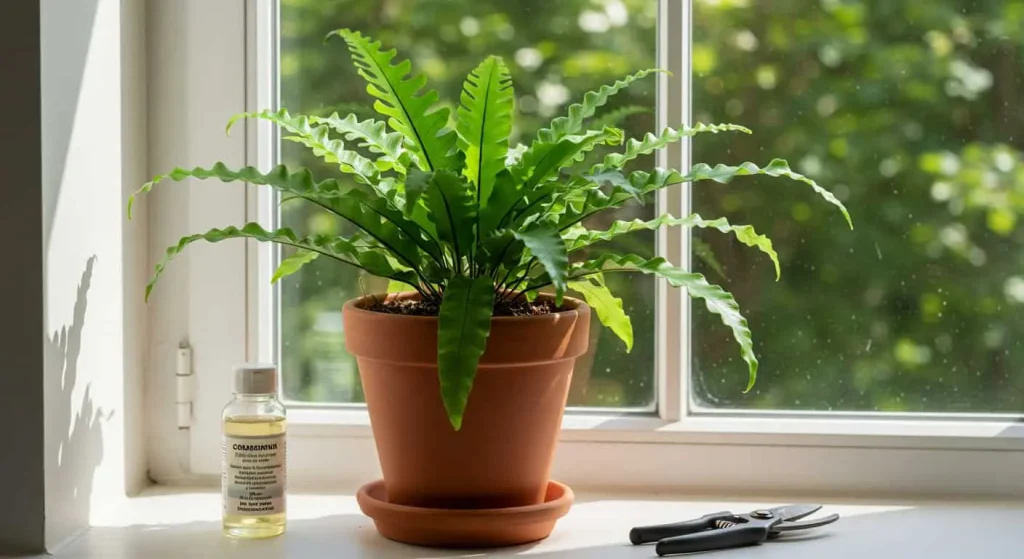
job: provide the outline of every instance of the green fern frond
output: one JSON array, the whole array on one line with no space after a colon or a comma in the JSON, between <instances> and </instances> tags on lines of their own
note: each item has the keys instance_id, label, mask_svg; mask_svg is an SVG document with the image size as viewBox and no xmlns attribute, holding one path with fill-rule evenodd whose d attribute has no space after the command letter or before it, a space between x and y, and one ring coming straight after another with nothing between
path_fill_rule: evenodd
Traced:
<instances>
[{"instance_id":1,"label":"green fern frond","mask_svg":"<svg viewBox=\"0 0 1024 559\"><path fill-rule=\"evenodd\" d=\"M405 147L405 138L400 132L387 133L385 123L371 119L359 121L355 114L350 114L344 118L340 118L336 112L327 117L309 117L312 123L326 125L341 135L348 141L358 141L357 145L380 155L376 160L376 164L381 171L393 169L400 173L404 174L412 162L413 155Z\"/></svg>"},{"instance_id":2,"label":"green fern frond","mask_svg":"<svg viewBox=\"0 0 1024 559\"><path fill-rule=\"evenodd\" d=\"M678 129L667 127L659 134L647 133L641 140L629 139L626 143L626 150L622 153L607 154L602 163L593 167L590 173L597 173L605 170L621 168L628 162L679 141L684 138L691 137L701 133L711 133L716 134L721 132L736 131L748 134L752 133L747 127L731 124L706 125L699 123L691 127L685 126Z\"/></svg>"},{"instance_id":3,"label":"green fern frond","mask_svg":"<svg viewBox=\"0 0 1024 559\"><path fill-rule=\"evenodd\" d=\"M426 77L420 74L412 74L412 64L408 59L393 65L397 50L382 50L380 42L374 41L358 32L345 29L330 33L329 38L337 34L347 43L359 75L368 82L367 91L378 100L373 105L379 113L389 118L388 123L392 129L404 135L408 140L421 168L428 171L439 169L457 170L458 166L455 156L456 138L454 131L447 129L449 109L438 106L439 96L435 89L424 90L427 82Z\"/></svg>"},{"instance_id":4,"label":"green fern frond","mask_svg":"<svg viewBox=\"0 0 1024 559\"><path fill-rule=\"evenodd\" d=\"M476 186L476 197L481 207L486 205L499 172L505 168L505 160L508 150L508 140L512 130L512 117L514 110L514 94L508 70L501 58L492 56L486 59L470 73L465 82L458 111L457 133L459 147L465 155L465 175L471 184Z\"/></svg>"},{"instance_id":5,"label":"green fern frond","mask_svg":"<svg viewBox=\"0 0 1024 559\"><path fill-rule=\"evenodd\" d=\"M554 119L548 128L538 130L537 141L548 144L557 142L566 136L580 132L583 128L583 122L588 118L594 115L597 109L606 104L609 98L626 88L635 81L659 72L668 73L663 70L657 69L645 69L617 81L612 84L602 86L597 90L586 93L582 102L569 106L568 115Z\"/></svg>"}]
</instances>

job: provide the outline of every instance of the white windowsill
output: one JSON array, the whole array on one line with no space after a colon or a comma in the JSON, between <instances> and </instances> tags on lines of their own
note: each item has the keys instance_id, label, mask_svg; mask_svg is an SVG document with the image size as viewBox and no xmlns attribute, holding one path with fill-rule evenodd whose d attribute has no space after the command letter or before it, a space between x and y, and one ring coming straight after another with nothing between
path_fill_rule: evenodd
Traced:
<instances>
[{"instance_id":1,"label":"white windowsill","mask_svg":"<svg viewBox=\"0 0 1024 559\"><path fill-rule=\"evenodd\" d=\"M753 413L697 415L676 421L635 414L567 413L563 418L561 439L571 441L618 441L656 443L781 444L832 447L854 446L996 450L1024 452L1024 424L1016 417L984 416L953 418L947 415L838 413L828 418L819 413L790 412L766 419ZM289 410L289 432L290 436L331 437L371 437L369 418L365 409L344 406L315 408L298 406Z\"/></svg>"},{"instance_id":2,"label":"white windowsill","mask_svg":"<svg viewBox=\"0 0 1024 559\"><path fill-rule=\"evenodd\" d=\"M273 540L237 542L220 535L220 494L214 490L153 487L129 501L125 507L93 520L93 528L55 554L59 557L118 559L142 557L151 558L213 557L254 559L291 557L344 559L363 558L477 557L486 554L480 551L450 551L418 548L387 541L377 535L370 520L361 515L351 493L297 492L289 496L289 525L286 534ZM715 558L784 557L791 559L870 557L874 559L905 558L1018 557L1024 547L1019 528L1024 522L1024 503L992 501L869 501L850 499L817 499L827 505L822 513L838 512L843 516L838 523L802 536L767 543L760 546L716 553ZM653 548L628 546L627 533L632 526L681 520L720 510L743 512L785 501L757 502L748 500L643 494L581 493L569 515L561 520L550 538L537 544L493 552L497 556L566 557L572 559L605 559L655 557Z\"/></svg>"}]
</instances>

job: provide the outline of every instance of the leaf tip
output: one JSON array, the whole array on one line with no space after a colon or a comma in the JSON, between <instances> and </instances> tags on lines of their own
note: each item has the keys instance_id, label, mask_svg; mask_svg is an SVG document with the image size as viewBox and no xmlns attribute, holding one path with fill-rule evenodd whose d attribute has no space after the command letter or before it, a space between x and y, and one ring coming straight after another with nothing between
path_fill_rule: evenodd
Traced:
<instances>
[{"instance_id":1,"label":"leaf tip","mask_svg":"<svg viewBox=\"0 0 1024 559\"><path fill-rule=\"evenodd\" d=\"M241 118L249 116L247 113L238 113L240 114L233 115L228 121L225 127L225 135L230 136L230 133L235 123Z\"/></svg>"},{"instance_id":2,"label":"leaf tip","mask_svg":"<svg viewBox=\"0 0 1024 559\"><path fill-rule=\"evenodd\" d=\"M757 376L758 362L755 360L749 363L749 377L748 384L742 393L746 394L754 387L756 380Z\"/></svg>"},{"instance_id":3,"label":"leaf tip","mask_svg":"<svg viewBox=\"0 0 1024 559\"><path fill-rule=\"evenodd\" d=\"M325 43L336 36L340 38L351 45L353 41L364 40L370 41L370 38L363 35L358 31L347 28L340 28L328 33L324 40Z\"/></svg>"},{"instance_id":4,"label":"leaf tip","mask_svg":"<svg viewBox=\"0 0 1024 559\"><path fill-rule=\"evenodd\" d=\"M133 207L135 198L135 194L133 194L128 198L127 209L127 216L128 220L132 220L133 216Z\"/></svg>"},{"instance_id":5,"label":"leaf tip","mask_svg":"<svg viewBox=\"0 0 1024 559\"><path fill-rule=\"evenodd\" d=\"M346 30L342 29L337 29L331 31L326 34L323 40L323 44L327 44L333 37L337 36L341 36L342 32Z\"/></svg>"}]
</instances>

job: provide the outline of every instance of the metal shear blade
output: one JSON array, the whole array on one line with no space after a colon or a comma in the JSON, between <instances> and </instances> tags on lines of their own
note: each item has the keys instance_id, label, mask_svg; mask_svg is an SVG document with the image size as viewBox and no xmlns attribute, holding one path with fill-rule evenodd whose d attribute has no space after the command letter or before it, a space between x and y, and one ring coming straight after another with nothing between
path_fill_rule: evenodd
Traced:
<instances>
[{"instance_id":1,"label":"metal shear blade","mask_svg":"<svg viewBox=\"0 0 1024 559\"><path fill-rule=\"evenodd\" d=\"M822 508L822 505L815 505L800 504L796 505L789 505L767 509L776 516L780 517L783 521L788 522L799 520L816 512Z\"/></svg>"},{"instance_id":2,"label":"metal shear blade","mask_svg":"<svg viewBox=\"0 0 1024 559\"><path fill-rule=\"evenodd\" d=\"M637 527L630 531L630 541L635 544L657 542L656 553L662 555L693 552L755 544L774 539L787 532L818 527L835 522L839 517L835 514L818 519L800 521L821 509L822 505L788 505L779 507L760 509L743 514L734 514L730 512L712 513L696 519L664 525Z\"/></svg>"},{"instance_id":3,"label":"metal shear blade","mask_svg":"<svg viewBox=\"0 0 1024 559\"><path fill-rule=\"evenodd\" d=\"M800 522L784 522L774 526L770 531L779 533L802 530L820 527L834 522L839 519L839 515L835 513L824 517Z\"/></svg>"}]
</instances>

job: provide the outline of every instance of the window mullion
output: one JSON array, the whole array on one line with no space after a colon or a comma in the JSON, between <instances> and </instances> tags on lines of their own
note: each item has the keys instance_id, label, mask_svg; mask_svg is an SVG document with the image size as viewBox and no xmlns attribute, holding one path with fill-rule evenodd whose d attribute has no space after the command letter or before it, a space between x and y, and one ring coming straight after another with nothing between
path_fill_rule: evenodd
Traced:
<instances>
[{"instance_id":1,"label":"window mullion","mask_svg":"<svg viewBox=\"0 0 1024 559\"><path fill-rule=\"evenodd\" d=\"M659 415L665 420L679 420L687 414L687 382L689 375L690 354L689 331L690 317L689 299L683 290L671 289L664 280L659 280L657 288L657 335L658 405ZM678 127L682 124L689 124L691 118L690 93L690 50L691 0L660 0L658 28L658 65L672 74L658 74L657 126L660 131L667 126ZM690 233L687 228L660 228L656 240L657 253L674 264L690 268ZM689 188L679 187L660 190L656 200L657 212L681 216L689 213L690 199ZM690 164L690 140L684 140L657 153L657 165L686 171Z\"/></svg>"},{"instance_id":2,"label":"window mullion","mask_svg":"<svg viewBox=\"0 0 1024 559\"><path fill-rule=\"evenodd\" d=\"M247 359L256 362L278 362L280 354L276 330L280 315L278 286L270 281L276 264L279 260L279 246L273 243L263 243L249 239L246 248L248 312L246 318L246 333ZM279 94L278 1L273 1L246 3L246 112L257 112L266 109L277 110L279 106ZM268 120L248 119L244 121L246 137L246 164L266 171L280 162L278 130ZM279 227L278 195L273 189L247 185L246 221L256 221L266 228L273 229Z\"/></svg>"}]
</instances>

